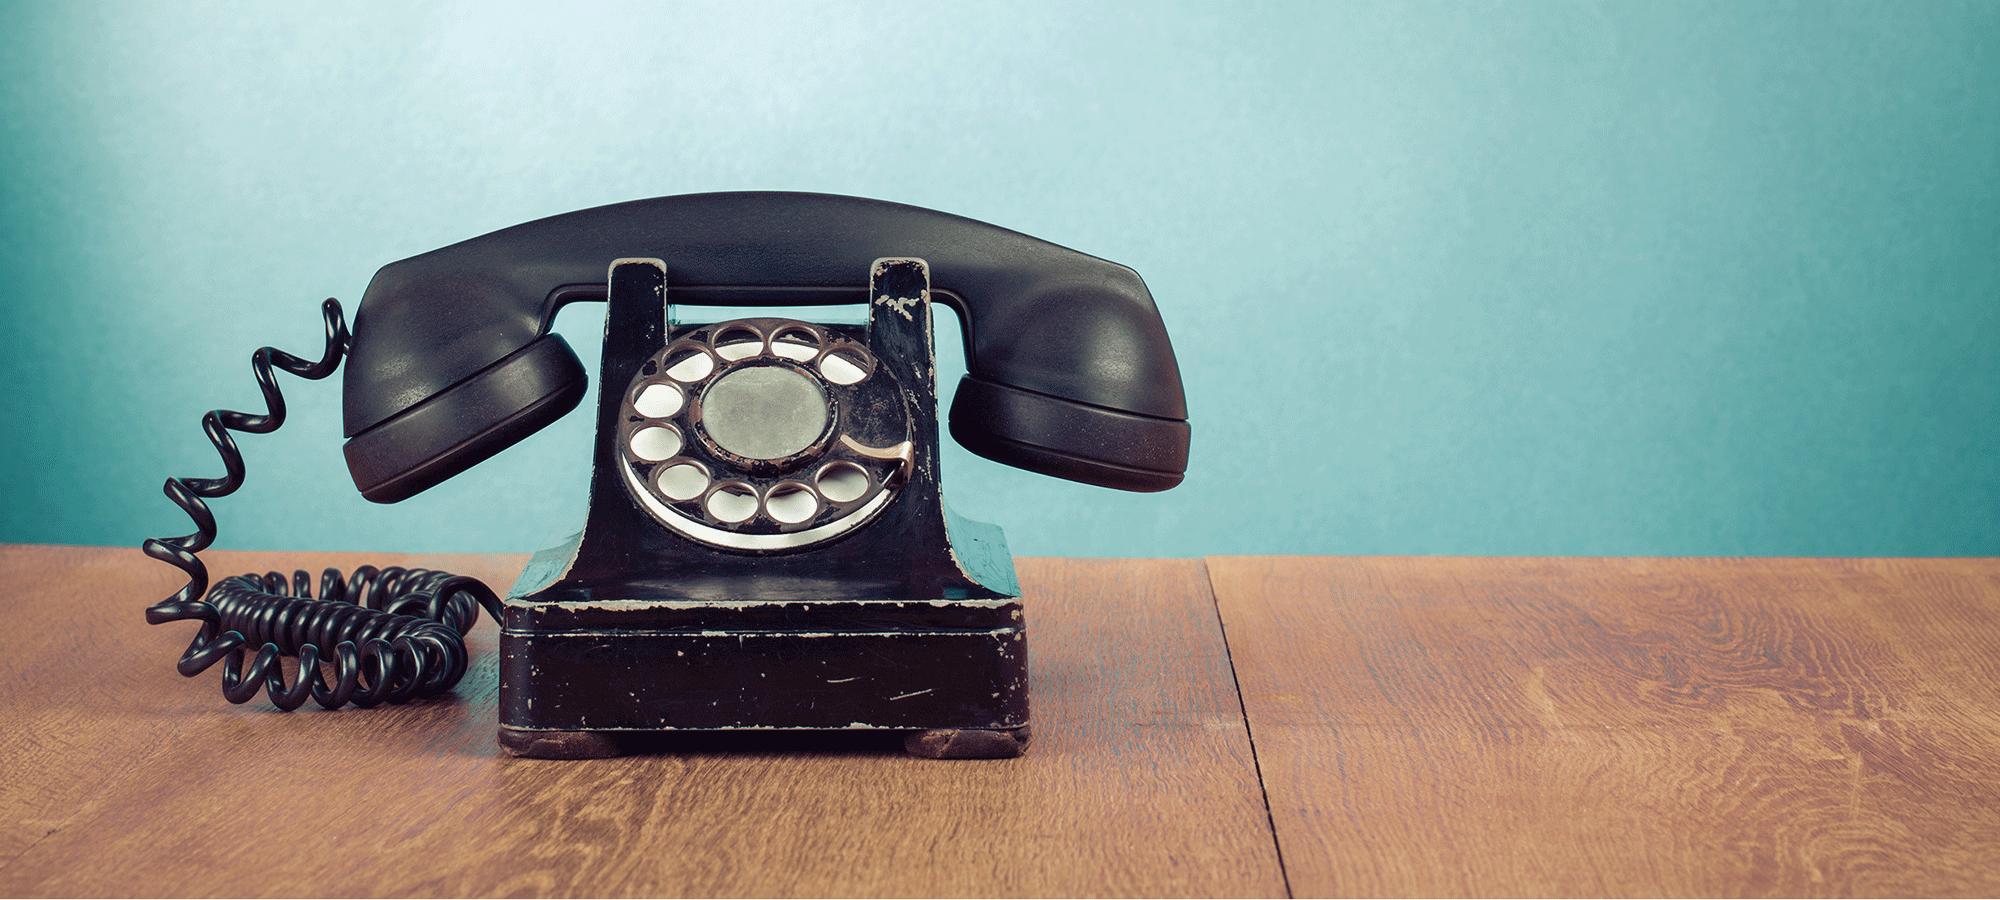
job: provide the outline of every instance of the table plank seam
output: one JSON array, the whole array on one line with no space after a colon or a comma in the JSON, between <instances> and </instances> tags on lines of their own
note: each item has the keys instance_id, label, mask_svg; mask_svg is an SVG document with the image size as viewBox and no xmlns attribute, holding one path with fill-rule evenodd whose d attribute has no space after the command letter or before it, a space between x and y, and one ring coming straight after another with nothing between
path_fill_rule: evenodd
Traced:
<instances>
[{"instance_id":1,"label":"table plank seam","mask_svg":"<svg viewBox=\"0 0 2000 900\"><path fill-rule=\"evenodd\" d=\"M1222 614L1216 595L1216 587L1205 557L1199 563L1210 606L1216 617L1217 626L1222 636L1225 656L1250 752L1265 814L1267 828L1287 899L1295 896L1271 805L1269 785L1264 775L1255 732L1249 717L1240 678L1237 673L1233 648L1230 642L1228 625Z\"/></svg>"}]
</instances>

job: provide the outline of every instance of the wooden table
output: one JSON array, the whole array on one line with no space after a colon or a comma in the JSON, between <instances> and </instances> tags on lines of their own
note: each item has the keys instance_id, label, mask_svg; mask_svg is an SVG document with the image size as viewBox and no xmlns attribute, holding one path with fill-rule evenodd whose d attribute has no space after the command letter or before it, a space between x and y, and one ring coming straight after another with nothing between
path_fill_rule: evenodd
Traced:
<instances>
[{"instance_id":1,"label":"wooden table","mask_svg":"<svg viewBox=\"0 0 2000 900\"><path fill-rule=\"evenodd\" d=\"M262 698L237 708L221 701L217 673L182 680L171 670L192 626L146 627L140 610L180 585L176 571L125 549L0 545L7 617L0 631L0 895L1993 895L2000 892L2000 560L1281 558L1019 561L1029 605L1036 739L1026 758L996 762L907 759L892 741L749 740L597 762L506 759L496 748L494 627L473 632L474 668L453 696L387 709L275 713ZM376 562L450 569L508 585L523 557L216 553L216 573Z\"/></svg>"}]
</instances>

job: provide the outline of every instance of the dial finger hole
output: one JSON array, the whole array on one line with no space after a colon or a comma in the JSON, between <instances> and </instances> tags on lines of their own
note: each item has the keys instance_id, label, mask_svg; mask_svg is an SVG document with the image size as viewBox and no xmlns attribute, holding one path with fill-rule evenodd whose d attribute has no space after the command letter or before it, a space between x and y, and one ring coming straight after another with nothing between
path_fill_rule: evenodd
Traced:
<instances>
[{"instance_id":1,"label":"dial finger hole","mask_svg":"<svg viewBox=\"0 0 2000 900\"><path fill-rule=\"evenodd\" d=\"M706 506L710 514L719 521L733 523L745 521L755 514L759 505L754 491L746 485L732 483L720 486L707 497Z\"/></svg>"},{"instance_id":2,"label":"dial finger hole","mask_svg":"<svg viewBox=\"0 0 2000 900\"><path fill-rule=\"evenodd\" d=\"M774 355L795 361L806 362L819 355L819 338L809 330L793 327L784 329L773 336L772 351Z\"/></svg>"},{"instance_id":3,"label":"dial finger hole","mask_svg":"<svg viewBox=\"0 0 2000 900\"><path fill-rule=\"evenodd\" d=\"M674 359L666 369L666 374L675 380L684 383L696 382L708 377L715 369L715 359L705 352L694 350Z\"/></svg>"},{"instance_id":4,"label":"dial finger hole","mask_svg":"<svg viewBox=\"0 0 2000 900\"><path fill-rule=\"evenodd\" d=\"M708 486L709 480L706 472L697 465L684 463L663 468L655 474L654 483L662 495L677 501L687 501L699 496Z\"/></svg>"},{"instance_id":5,"label":"dial finger hole","mask_svg":"<svg viewBox=\"0 0 2000 900\"><path fill-rule=\"evenodd\" d=\"M870 480L866 472L857 465L846 462L836 462L822 469L817 478L817 485L821 494L833 502L844 503L858 499L867 492Z\"/></svg>"},{"instance_id":6,"label":"dial finger hole","mask_svg":"<svg viewBox=\"0 0 2000 900\"><path fill-rule=\"evenodd\" d=\"M765 501L765 510L773 520L786 524L796 524L810 520L819 511L819 500L806 485L795 483L785 483L773 487Z\"/></svg>"},{"instance_id":7,"label":"dial finger hole","mask_svg":"<svg viewBox=\"0 0 2000 900\"><path fill-rule=\"evenodd\" d=\"M673 428L662 426L650 426L637 430L630 439L630 449L633 455L644 461L656 462L668 459L679 454L683 444L680 434Z\"/></svg>"},{"instance_id":8,"label":"dial finger hole","mask_svg":"<svg viewBox=\"0 0 2000 900\"><path fill-rule=\"evenodd\" d=\"M684 403L684 396L680 388L668 383L657 382L648 384L639 392L634 401L634 408L643 416L650 418L664 418L679 412Z\"/></svg>"},{"instance_id":9,"label":"dial finger hole","mask_svg":"<svg viewBox=\"0 0 2000 900\"><path fill-rule=\"evenodd\" d=\"M763 336L744 326L733 326L724 329L717 334L714 342L717 355L726 361L736 361L760 355L763 351L764 341Z\"/></svg>"},{"instance_id":10,"label":"dial finger hole","mask_svg":"<svg viewBox=\"0 0 2000 900\"><path fill-rule=\"evenodd\" d=\"M870 366L855 353L849 350L839 350L827 355L819 364L820 373L830 382L841 385L851 385L860 382L869 375Z\"/></svg>"}]
</instances>

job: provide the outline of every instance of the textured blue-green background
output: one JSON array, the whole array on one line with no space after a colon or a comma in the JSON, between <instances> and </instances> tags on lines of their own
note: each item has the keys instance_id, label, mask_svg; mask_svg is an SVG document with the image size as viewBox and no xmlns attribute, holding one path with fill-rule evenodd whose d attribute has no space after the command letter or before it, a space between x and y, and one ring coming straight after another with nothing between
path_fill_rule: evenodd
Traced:
<instances>
[{"instance_id":1,"label":"textured blue-green background","mask_svg":"<svg viewBox=\"0 0 2000 900\"><path fill-rule=\"evenodd\" d=\"M1166 495L1126 495L1021 473L954 451L946 459L949 494L961 512L1004 525L1018 554L1138 556L1222 553L1709 554L2000 554L2000 3L1935 3L543 4L175 4L62 2L0 10L0 277L8 323L0 339L3 541L126 544L189 527L158 491L166 475L220 472L195 423L206 408L257 406L246 359L265 342L317 354L319 298L355 299L380 264L530 218L636 197L734 189L812 190L893 199L990 221L1133 266L1147 278L1177 343L1196 430L1188 482ZM287 380L295 421L279 436L245 439L251 485L220 505L226 547L508 551L532 549L575 524L584 491L588 416L576 415L435 491L391 508L360 501L340 464L336 386ZM557 325L590 355L602 310L570 309Z\"/></svg>"}]
</instances>

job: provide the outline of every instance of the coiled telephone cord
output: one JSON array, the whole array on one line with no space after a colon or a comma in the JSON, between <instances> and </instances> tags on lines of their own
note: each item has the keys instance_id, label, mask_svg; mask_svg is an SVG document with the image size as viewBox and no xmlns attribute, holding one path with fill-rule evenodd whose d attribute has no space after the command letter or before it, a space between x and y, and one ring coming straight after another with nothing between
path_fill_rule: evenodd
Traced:
<instances>
[{"instance_id":1,"label":"coiled telephone cord","mask_svg":"<svg viewBox=\"0 0 2000 900\"><path fill-rule=\"evenodd\" d=\"M211 545L217 534L215 518L205 501L234 493L244 481L244 462L230 431L266 435L282 426L287 412L273 369L320 381L337 370L348 349L349 333L337 300L322 303L327 340L321 360L308 361L267 345L253 354L252 369L268 409L263 415L216 409L204 415L201 427L225 463L223 478L168 478L163 490L197 525L192 535L147 539L141 547L148 556L172 564L189 575L188 585L145 610L149 624L198 619L203 624L176 665L179 673L190 678L224 660L224 698L242 704L264 689L275 707L293 711L309 697L330 710L351 703L361 708L437 695L453 688L468 669L463 635L477 622L480 607L499 620L501 602L491 588L471 577L420 569L361 567L349 579L333 567L323 571L317 599L312 594L309 573L299 569L289 580L277 572L230 577L209 588L209 574L197 554ZM288 685L281 657L299 658L297 676ZM328 684L321 663L331 664L333 680ZM244 663L250 648L257 650L246 671Z\"/></svg>"}]
</instances>

